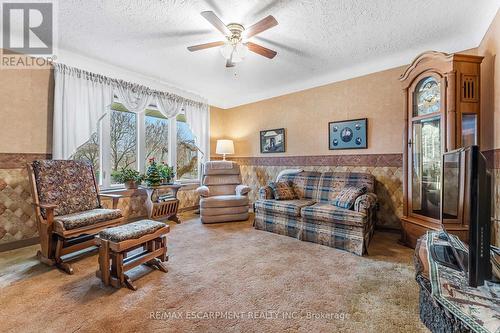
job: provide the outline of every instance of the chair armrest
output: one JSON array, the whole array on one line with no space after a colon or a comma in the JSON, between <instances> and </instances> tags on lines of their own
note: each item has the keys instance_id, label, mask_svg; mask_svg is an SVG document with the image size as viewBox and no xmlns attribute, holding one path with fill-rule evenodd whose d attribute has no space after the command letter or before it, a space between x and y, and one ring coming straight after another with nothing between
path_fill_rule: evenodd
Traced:
<instances>
[{"instance_id":1,"label":"chair armrest","mask_svg":"<svg viewBox=\"0 0 500 333\"><path fill-rule=\"evenodd\" d=\"M265 200L274 199L274 196L272 188L269 185L265 185L267 186L264 186L259 189L258 196L260 200Z\"/></svg>"},{"instance_id":2,"label":"chair armrest","mask_svg":"<svg viewBox=\"0 0 500 333\"><path fill-rule=\"evenodd\" d=\"M369 213L369 211L376 207L377 201L378 201L377 196L373 193L365 193L357 198L354 204L354 210L360 212L367 214Z\"/></svg>"},{"instance_id":3,"label":"chair armrest","mask_svg":"<svg viewBox=\"0 0 500 333\"><path fill-rule=\"evenodd\" d=\"M196 189L196 193L200 195L202 197L208 197L210 192L208 187L206 186L201 186Z\"/></svg>"},{"instance_id":4,"label":"chair armrest","mask_svg":"<svg viewBox=\"0 0 500 333\"><path fill-rule=\"evenodd\" d=\"M45 210L45 214L46 218L45 220L47 224L47 225L51 226L54 220L54 211L57 207L58 206L54 204L42 203L33 203L33 205Z\"/></svg>"},{"instance_id":5,"label":"chair armrest","mask_svg":"<svg viewBox=\"0 0 500 333\"><path fill-rule=\"evenodd\" d=\"M58 207L56 206L58 205L53 204L39 203L40 204L34 203L33 203L34 205L47 210L53 210Z\"/></svg>"},{"instance_id":6,"label":"chair armrest","mask_svg":"<svg viewBox=\"0 0 500 333\"><path fill-rule=\"evenodd\" d=\"M117 209L118 205L118 202L120 198L125 197L122 195L118 194L104 193L100 193L99 196L102 197L107 198L111 198L112 200L112 207L113 209Z\"/></svg>"},{"instance_id":7,"label":"chair armrest","mask_svg":"<svg viewBox=\"0 0 500 333\"><path fill-rule=\"evenodd\" d=\"M251 188L250 187L246 185L240 184L241 185L237 185L235 189L236 195L243 196L243 195L247 195L251 190Z\"/></svg>"}]
</instances>

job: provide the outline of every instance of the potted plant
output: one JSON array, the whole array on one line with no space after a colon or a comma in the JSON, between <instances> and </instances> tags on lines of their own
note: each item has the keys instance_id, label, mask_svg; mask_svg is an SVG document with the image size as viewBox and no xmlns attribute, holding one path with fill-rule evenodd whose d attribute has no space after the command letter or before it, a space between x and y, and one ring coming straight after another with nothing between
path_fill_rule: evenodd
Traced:
<instances>
[{"instance_id":1,"label":"potted plant","mask_svg":"<svg viewBox=\"0 0 500 333\"><path fill-rule=\"evenodd\" d=\"M170 166L165 162L161 162L163 163L158 166L160 174L162 180L162 184L170 184L173 179L175 176L174 170L172 166Z\"/></svg>"},{"instance_id":2,"label":"potted plant","mask_svg":"<svg viewBox=\"0 0 500 333\"><path fill-rule=\"evenodd\" d=\"M157 186L161 185L162 181L162 177L161 176L159 167L154 158L150 158L149 161L149 165L146 172L145 180L148 186Z\"/></svg>"},{"instance_id":3,"label":"potted plant","mask_svg":"<svg viewBox=\"0 0 500 333\"><path fill-rule=\"evenodd\" d=\"M142 175L136 170L135 170L128 168L122 168L119 170L115 171L112 173L112 177L116 182L124 184L126 189L137 189L143 179L143 175Z\"/></svg>"}]
</instances>

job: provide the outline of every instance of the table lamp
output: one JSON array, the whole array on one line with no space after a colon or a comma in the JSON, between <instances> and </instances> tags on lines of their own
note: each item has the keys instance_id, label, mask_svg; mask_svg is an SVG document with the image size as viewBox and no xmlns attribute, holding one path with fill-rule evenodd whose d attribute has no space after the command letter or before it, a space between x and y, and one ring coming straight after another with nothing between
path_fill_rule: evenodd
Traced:
<instances>
[{"instance_id":1,"label":"table lamp","mask_svg":"<svg viewBox=\"0 0 500 333\"><path fill-rule=\"evenodd\" d=\"M223 154L223 159L225 162L226 158L226 154L234 154L234 145L232 140L217 140L216 151L217 154Z\"/></svg>"}]
</instances>

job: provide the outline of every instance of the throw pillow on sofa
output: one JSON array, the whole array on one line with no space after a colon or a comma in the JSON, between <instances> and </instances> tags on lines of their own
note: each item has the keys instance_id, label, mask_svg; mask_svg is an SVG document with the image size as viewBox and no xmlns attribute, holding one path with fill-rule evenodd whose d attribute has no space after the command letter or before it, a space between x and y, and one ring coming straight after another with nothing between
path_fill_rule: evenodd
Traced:
<instances>
[{"instance_id":1,"label":"throw pillow on sofa","mask_svg":"<svg viewBox=\"0 0 500 333\"><path fill-rule=\"evenodd\" d=\"M356 198L363 194L367 193L367 188L364 186L345 186L336 197L332 202L332 204L338 207L348 209L352 208L355 202Z\"/></svg>"},{"instance_id":2,"label":"throw pillow on sofa","mask_svg":"<svg viewBox=\"0 0 500 333\"><path fill-rule=\"evenodd\" d=\"M297 197L293 188L290 182L271 182L269 185L271 188L273 192L274 198L277 200L290 200L297 199Z\"/></svg>"}]
</instances>

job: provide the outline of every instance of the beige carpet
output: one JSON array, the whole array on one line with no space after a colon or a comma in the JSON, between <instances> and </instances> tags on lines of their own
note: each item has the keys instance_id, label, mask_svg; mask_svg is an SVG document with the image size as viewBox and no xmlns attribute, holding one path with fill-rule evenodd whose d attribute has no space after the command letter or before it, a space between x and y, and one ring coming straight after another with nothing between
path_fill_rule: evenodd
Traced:
<instances>
[{"instance_id":1,"label":"beige carpet","mask_svg":"<svg viewBox=\"0 0 500 333\"><path fill-rule=\"evenodd\" d=\"M75 274L71 276L38 263L33 257L36 246L0 254L0 332L257 332L426 332L418 317L418 296L412 261L412 251L397 244L398 234L376 233L369 250L370 256L362 257L327 247L253 229L250 222L202 225L196 217L185 216L182 225L173 224L169 238L169 273L154 271L137 280L138 291L134 292L124 288L118 290L103 287L95 275L97 256L88 257L75 263ZM147 273L149 268L138 268L137 274Z\"/></svg>"}]
</instances>

